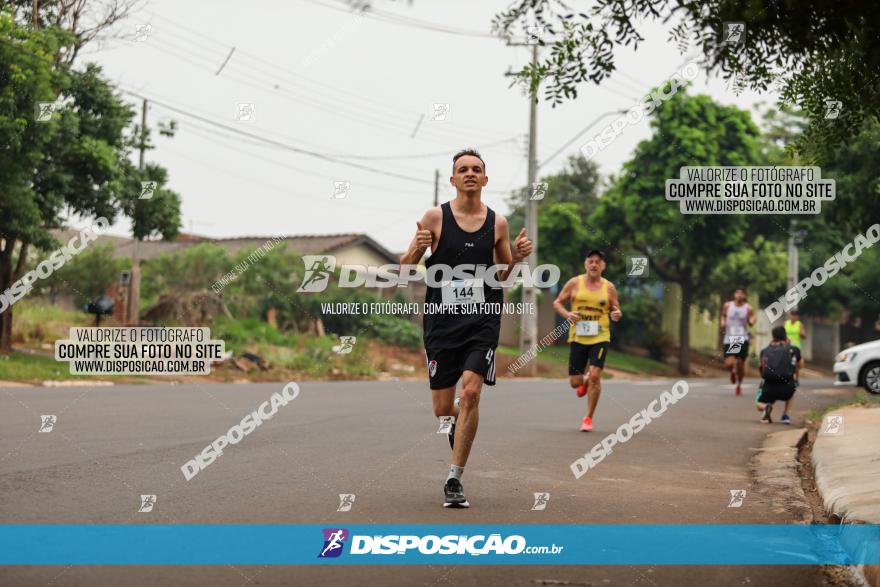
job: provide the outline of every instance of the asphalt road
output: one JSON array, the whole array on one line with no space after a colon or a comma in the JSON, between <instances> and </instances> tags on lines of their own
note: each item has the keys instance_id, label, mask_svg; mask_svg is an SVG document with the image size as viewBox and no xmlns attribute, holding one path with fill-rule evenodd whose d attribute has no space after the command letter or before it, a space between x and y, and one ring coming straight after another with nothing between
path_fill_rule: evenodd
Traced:
<instances>
[{"instance_id":1,"label":"asphalt road","mask_svg":"<svg viewBox=\"0 0 880 587\"><path fill-rule=\"evenodd\" d=\"M562 381L503 381L483 392L479 433L462 481L472 506L468 511L441 508L443 483L451 454L445 436L437 434L426 382L300 382L301 395L188 483L178 468L277 391L283 384L143 385L85 388L0 388L0 523L311 523L315 524L398 523L537 523L560 524L615 523L792 523L785 513L772 513L759 493L751 491L741 508L727 508L731 489L755 489L747 464L767 434L783 426L760 424L753 403L756 379L736 398L728 382L694 379L686 397L577 481L568 465L671 386L672 381L606 381L592 433L577 432L585 406ZM384 567L238 566L172 567L21 566L0 568L0 584L7 585L338 585L542 585L824 585L824 577L817 567L730 566L722 567L606 566L430 566ZM804 412L853 395L852 389L830 389L830 381L806 381L796 396L794 426L801 425ZM141 494L157 494L157 505L151 513L137 513ZM531 511L535 491L552 494L545 511ZM357 495L351 512L336 512L342 492ZM52 433L37 433L43 414L58 416Z\"/></svg>"}]
</instances>

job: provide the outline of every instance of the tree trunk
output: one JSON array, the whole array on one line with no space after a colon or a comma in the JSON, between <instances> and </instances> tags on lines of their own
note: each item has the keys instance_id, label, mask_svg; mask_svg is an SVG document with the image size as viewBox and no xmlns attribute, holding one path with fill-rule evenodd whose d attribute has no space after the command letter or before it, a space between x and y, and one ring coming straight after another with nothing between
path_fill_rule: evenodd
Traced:
<instances>
[{"instance_id":1,"label":"tree trunk","mask_svg":"<svg viewBox=\"0 0 880 587\"><path fill-rule=\"evenodd\" d=\"M20 250L18 261L13 268L13 255L16 238L7 238L4 247L0 254L0 293L5 292L21 275L25 266L28 247L28 243L22 243ZM10 299L10 306L0 314L0 354L12 354L12 334L13 308Z\"/></svg>"},{"instance_id":2,"label":"tree trunk","mask_svg":"<svg viewBox=\"0 0 880 587\"><path fill-rule=\"evenodd\" d=\"M14 239L6 239L4 248L0 252L0 293L4 293L9 288L12 283L12 250L14 246ZM12 307L11 304L0 314L0 353L5 354L11 353L11 333Z\"/></svg>"},{"instance_id":3,"label":"tree trunk","mask_svg":"<svg viewBox=\"0 0 880 587\"><path fill-rule=\"evenodd\" d=\"M679 333L679 360L678 365L679 373L683 375L689 374L690 370L689 343L689 323L692 291L692 287L689 281L681 281L681 288L680 316Z\"/></svg>"}]
</instances>

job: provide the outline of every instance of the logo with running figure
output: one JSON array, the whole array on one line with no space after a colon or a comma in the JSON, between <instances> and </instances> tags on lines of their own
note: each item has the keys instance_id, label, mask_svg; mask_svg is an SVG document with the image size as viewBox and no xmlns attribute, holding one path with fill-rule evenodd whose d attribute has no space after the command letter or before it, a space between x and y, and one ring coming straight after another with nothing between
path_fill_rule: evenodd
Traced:
<instances>
[{"instance_id":1,"label":"logo with running figure","mask_svg":"<svg viewBox=\"0 0 880 587\"><path fill-rule=\"evenodd\" d=\"M334 192L331 198L340 199L346 198L348 196L351 189L351 181L334 181Z\"/></svg>"},{"instance_id":2,"label":"logo with running figure","mask_svg":"<svg viewBox=\"0 0 880 587\"><path fill-rule=\"evenodd\" d=\"M41 425L37 432L44 433L48 433L52 431L56 422L57 422L57 417L54 415L41 415Z\"/></svg>"},{"instance_id":3,"label":"logo with running figure","mask_svg":"<svg viewBox=\"0 0 880 587\"><path fill-rule=\"evenodd\" d=\"M550 494L546 492L539 493L534 493L534 503L531 509L533 511L540 511L545 510L550 498Z\"/></svg>"},{"instance_id":4,"label":"logo with running figure","mask_svg":"<svg viewBox=\"0 0 880 587\"><path fill-rule=\"evenodd\" d=\"M533 183L532 185L530 197L529 199L538 201L543 200L547 193L548 187L548 183L544 182L540 182L538 183Z\"/></svg>"},{"instance_id":5,"label":"logo with running figure","mask_svg":"<svg viewBox=\"0 0 880 587\"><path fill-rule=\"evenodd\" d=\"M298 293L306 293L321 292L325 291L329 283L330 277L335 269L336 265L336 257L331 255L306 255L302 257L305 269L305 274L301 284L297 290Z\"/></svg>"},{"instance_id":6,"label":"logo with running figure","mask_svg":"<svg viewBox=\"0 0 880 587\"><path fill-rule=\"evenodd\" d=\"M141 193L138 199L150 199L152 198L157 187L157 181L141 181Z\"/></svg>"},{"instance_id":7,"label":"logo with running figure","mask_svg":"<svg viewBox=\"0 0 880 587\"><path fill-rule=\"evenodd\" d=\"M439 416L440 425L437 431L437 434L446 434L450 433L454 424L455 420L455 416Z\"/></svg>"},{"instance_id":8,"label":"logo with running figure","mask_svg":"<svg viewBox=\"0 0 880 587\"><path fill-rule=\"evenodd\" d=\"M340 354L348 354L352 352L353 348L356 343L356 336L340 336L340 344L332 347L333 352Z\"/></svg>"},{"instance_id":9,"label":"logo with running figure","mask_svg":"<svg viewBox=\"0 0 880 587\"><path fill-rule=\"evenodd\" d=\"M156 504L157 498L155 494L148 495L143 493L140 497L141 497L141 504L138 510L139 513L147 513L151 512Z\"/></svg>"},{"instance_id":10,"label":"logo with running figure","mask_svg":"<svg viewBox=\"0 0 880 587\"><path fill-rule=\"evenodd\" d=\"M827 434L834 435L843 433L844 418L842 415L833 415L825 417L824 425L822 430L823 434Z\"/></svg>"},{"instance_id":11,"label":"logo with running figure","mask_svg":"<svg viewBox=\"0 0 880 587\"><path fill-rule=\"evenodd\" d=\"M842 101L826 99L825 102L825 113L824 118L833 120L838 118L840 114L842 107Z\"/></svg>"},{"instance_id":12,"label":"logo with running figure","mask_svg":"<svg viewBox=\"0 0 880 587\"><path fill-rule=\"evenodd\" d=\"M730 500L727 508L738 508L742 506L747 493L746 490L741 490L735 489L730 491Z\"/></svg>"},{"instance_id":13,"label":"logo with running figure","mask_svg":"<svg viewBox=\"0 0 880 587\"><path fill-rule=\"evenodd\" d=\"M349 533L347 529L340 528L336 529L328 528L322 529L323 535L323 547L317 558L333 558L338 557L342 554L345 541L349 538Z\"/></svg>"},{"instance_id":14,"label":"logo with running figure","mask_svg":"<svg viewBox=\"0 0 880 587\"><path fill-rule=\"evenodd\" d=\"M731 336L727 354L733 354L741 352L743 345L745 341L745 336Z\"/></svg>"},{"instance_id":15,"label":"logo with running figure","mask_svg":"<svg viewBox=\"0 0 880 587\"><path fill-rule=\"evenodd\" d=\"M723 42L730 44L738 44L745 40L746 30L745 22L723 22Z\"/></svg>"},{"instance_id":16,"label":"logo with running figure","mask_svg":"<svg viewBox=\"0 0 880 587\"><path fill-rule=\"evenodd\" d=\"M340 512L346 512L351 510L353 506L356 497L355 494L339 494L340 502L337 511Z\"/></svg>"},{"instance_id":17,"label":"logo with running figure","mask_svg":"<svg viewBox=\"0 0 880 587\"><path fill-rule=\"evenodd\" d=\"M638 277L644 277L648 276L648 257L638 257L634 256L629 258L630 264L630 269L627 276Z\"/></svg>"},{"instance_id":18,"label":"logo with running figure","mask_svg":"<svg viewBox=\"0 0 880 587\"><path fill-rule=\"evenodd\" d=\"M54 102L38 102L36 106L36 122L48 122L53 120L58 109L58 104Z\"/></svg>"}]
</instances>

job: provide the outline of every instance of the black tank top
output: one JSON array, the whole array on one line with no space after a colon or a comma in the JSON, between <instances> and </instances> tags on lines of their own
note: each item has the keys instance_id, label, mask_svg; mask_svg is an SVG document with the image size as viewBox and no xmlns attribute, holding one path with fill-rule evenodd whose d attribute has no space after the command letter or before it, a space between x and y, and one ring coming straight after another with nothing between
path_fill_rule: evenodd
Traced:
<instances>
[{"instance_id":1,"label":"black tank top","mask_svg":"<svg viewBox=\"0 0 880 587\"><path fill-rule=\"evenodd\" d=\"M497 346L500 329L500 306L503 301L503 293L501 287L490 287L484 284L485 304L493 304L493 307L481 306L486 311L468 312L458 305L458 312L426 312L424 318L424 341L427 349L453 348L474 343L484 344L493 348ZM453 267L460 265L472 265L488 268L494 264L495 224L495 212L488 206L485 223L476 232L466 232L457 224L449 202L442 204L442 223L440 236L436 249L426 261L426 267L429 271L434 265L443 264ZM436 310L442 303L442 287L427 287L425 302ZM473 275L473 271L468 271L468 275Z\"/></svg>"}]
</instances>

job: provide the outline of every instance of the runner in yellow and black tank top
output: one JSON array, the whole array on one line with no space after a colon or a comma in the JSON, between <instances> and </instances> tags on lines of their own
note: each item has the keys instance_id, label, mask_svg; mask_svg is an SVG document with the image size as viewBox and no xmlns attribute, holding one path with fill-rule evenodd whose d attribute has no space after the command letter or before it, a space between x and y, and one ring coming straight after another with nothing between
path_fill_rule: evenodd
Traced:
<instances>
[{"instance_id":1,"label":"runner in yellow and black tank top","mask_svg":"<svg viewBox=\"0 0 880 587\"><path fill-rule=\"evenodd\" d=\"M604 254L598 250L590 250L587 254L584 264L586 273L573 278L567 282L554 302L554 308L569 324L569 382L579 398L588 394L587 415L583 418L580 431L592 431L592 420L601 391L601 375L610 345L610 321L619 321L622 316L616 289L612 283L601 276L605 267ZM570 302L570 310L565 306Z\"/></svg>"},{"instance_id":2,"label":"runner in yellow and black tank top","mask_svg":"<svg viewBox=\"0 0 880 587\"><path fill-rule=\"evenodd\" d=\"M588 324L575 325L569 329L568 343L575 342L584 345L590 345L601 342L610 342L610 320L609 316L610 308L608 297L608 281L602 277L599 289L595 290L588 288L586 284L587 277L585 273L578 278L576 291L571 301L571 311L579 314L581 322L587 322ZM596 334L592 335L586 334L578 334L578 332L591 332L595 330ZM589 324L595 322L595 326Z\"/></svg>"}]
</instances>

